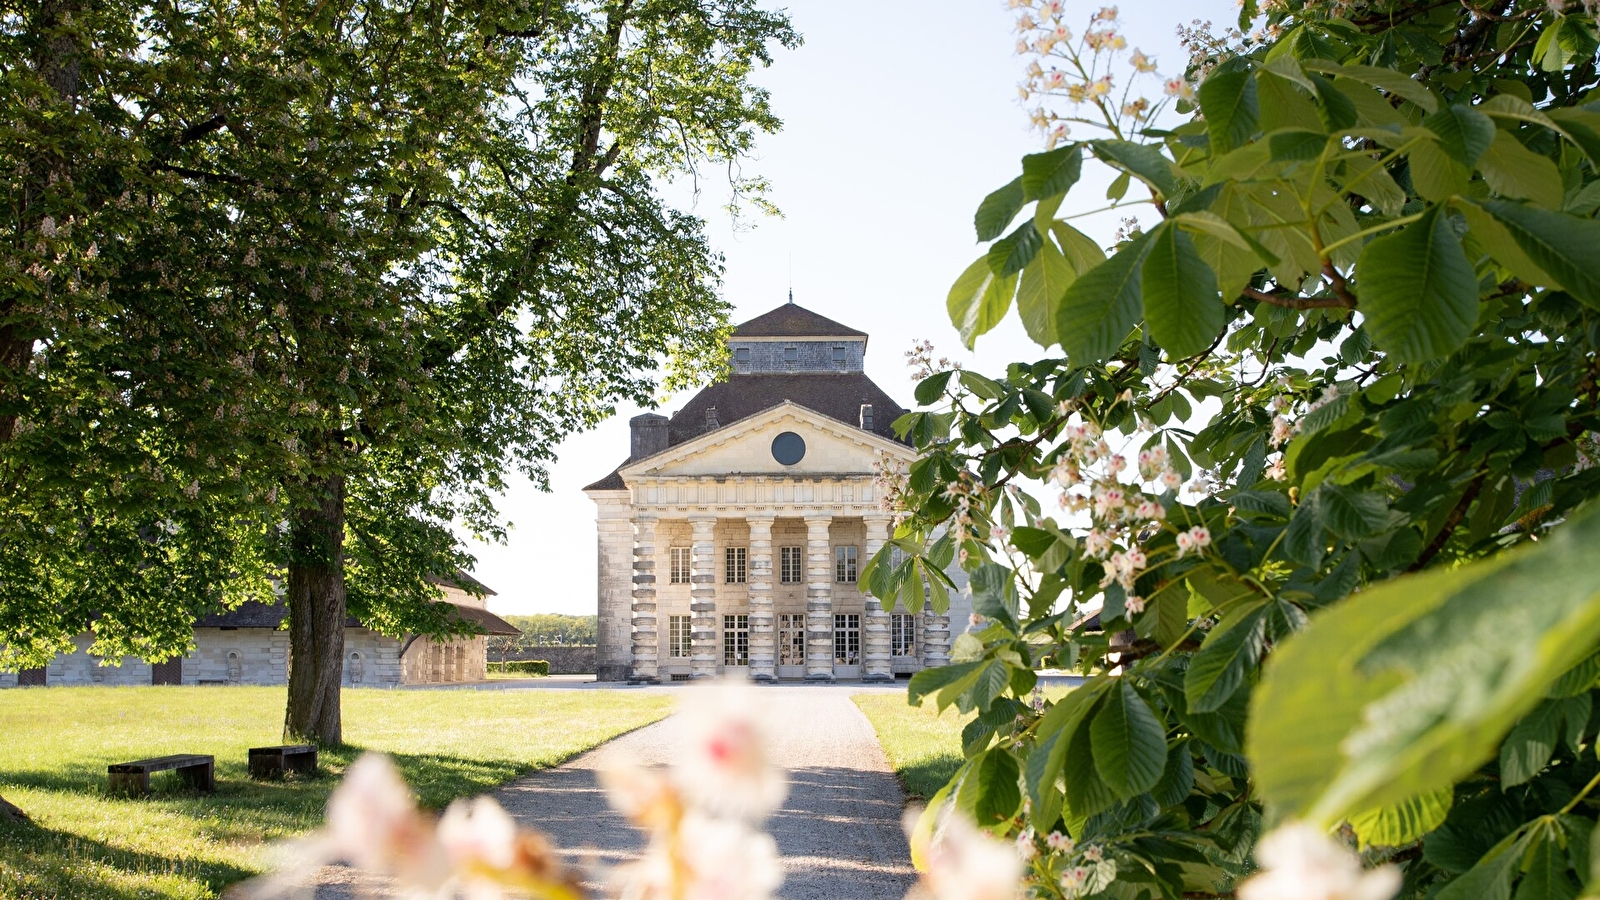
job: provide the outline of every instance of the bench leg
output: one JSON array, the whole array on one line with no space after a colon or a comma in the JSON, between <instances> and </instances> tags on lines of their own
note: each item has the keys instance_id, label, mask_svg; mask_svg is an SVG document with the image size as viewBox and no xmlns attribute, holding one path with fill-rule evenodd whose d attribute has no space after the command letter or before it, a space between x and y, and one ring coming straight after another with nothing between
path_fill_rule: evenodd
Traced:
<instances>
[{"instance_id":1,"label":"bench leg","mask_svg":"<svg viewBox=\"0 0 1600 900\"><path fill-rule=\"evenodd\" d=\"M282 778L284 774L284 762L282 757L270 757L256 756L249 759L249 774L252 779L261 780L273 780Z\"/></svg>"},{"instance_id":2,"label":"bench leg","mask_svg":"<svg viewBox=\"0 0 1600 900\"><path fill-rule=\"evenodd\" d=\"M292 757L289 761L290 767L295 772L303 774L314 774L317 770L317 754L313 752Z\"/></svg>"},{"instance_id":3,"label":"bench leg","mask_svg":"<svg viewBox=\"0 0 1600 900\"><path fill-rule=\"evenodd\" d=\"M207 792L214 790L214 763L207 763L176 769L179 779L195 790Z\"/></svg>"},{"instance_id":4,"label":"bench leg","mask_svg":"<svg viewBox=\"0 0 1600 900\"><path fill-rule=\"evenodd\" d=\"M112 794L131 797L144 796L149 793L149 773L108 773L109 789Z\"/></svg>"}]
</instances>

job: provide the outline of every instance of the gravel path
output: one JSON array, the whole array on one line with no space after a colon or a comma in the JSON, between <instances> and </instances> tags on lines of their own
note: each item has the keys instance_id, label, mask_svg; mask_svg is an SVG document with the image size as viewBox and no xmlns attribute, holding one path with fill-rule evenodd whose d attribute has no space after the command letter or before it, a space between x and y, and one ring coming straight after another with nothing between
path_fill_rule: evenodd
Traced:
<instances>
[{"instance_id":1,"label":"gravel path","mask_svg":"<svg viewBox=\"0 0 1600 900\"><path fill-rule=\"evenodd\" d=\"M782 808L768 822L785 866L785 881L778 896L788 900L900 900L915 879L900 821L904 798L870 723L850 699L859 686L785 686L763 689L763 700L769 702L778 763L789 771L790 792ZM521 822L549 833L571 862L590 873L590 888L597 888L600 869L639 856L643 838L611 810L596 779L609 758L631 758L651 765L670 762L680 734L676 716L671 718L623 736L555 768L537 772L497 790L494 797ZM320 900L373 896L382 892L352 885L331 872L316 896Z\"/></svg>"}]
</instances>

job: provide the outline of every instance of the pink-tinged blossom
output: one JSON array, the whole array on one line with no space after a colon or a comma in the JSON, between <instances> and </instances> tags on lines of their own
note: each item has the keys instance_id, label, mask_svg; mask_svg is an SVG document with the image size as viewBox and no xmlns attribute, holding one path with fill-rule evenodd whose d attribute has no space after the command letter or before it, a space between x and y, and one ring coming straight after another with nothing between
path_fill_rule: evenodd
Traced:
<instances>
[{"instance_id":1,"label":"pink-tinged blossom","mask_svg":"<svg viewBox=\"0 0 1600 900\"><path fill-rule=\"evenodd\" d=\"M705 809L758 820L777 808L787 794L788 786L784 773L772 763L761 710L751 688L728 685L695 692L683 701L686 745L674 773L681 790Z\"/></svg>"},{"instance_id":2,"label":"pink-tinged blossom","mask_svg":"<svg viewBox=\"0 0 1600 900\"><path fill-rule=\"evenodd\" d=\"M1163 518L1166 512L1159 502L1147 499L1139 503L1135 510L1135 517L1144 521L1155 521Z\"/></svg>"},{"instance_id":3,"label":"pink-tinged blossom","mask_svg":"<svg viewBox=\"0 0 1600 900\"><path fill-rule=\"evenodd\" d=\"M1264 474L1269 480L1280 481L1284 480L1286 476L1286 470L1284 460L1280 457L1272 462L1265 470Z\"/></svg>"},{"instance_id":4,"label":"pink-tinged blossom","mask_svg":"<svg viewBox=\"0 0 1600 900\"><path fill-rule=\"evenodd\" d=\"M1211 545L1211 537L1208 529L1203 526L1198 526L1189 530L1189 534L1193 540L1196 550Z\"/></svg>"},{"instance_id":5,"label":"pink-tinged blossom","mask_svg":"<svg viewBox=\"0 0 1600 900\"><path fill-rule=\"evenodd\" d=\"M1238 886L1238 900L1389 900L1401 887L1401 873L1391 864L1364 871L1358 855L1326 834L1304 824L1291 823L1268 833L1256 847L1256 856L1262 867L1259 873Z\"/></svg>"},{"instance_id":6,"label":"pink-tinged blossom","mask_svg":"<svg viewBox=\"0 0 1600 900\"><path fill-rule=\"evenodd\" d=\"M1128 467L1126 458L1119 454L1113 454L1108 460L1106 464L1107 470L1114 475L1119 473Z\"/></svg>"},{"instance_id":7,"label":"pink-tinged blossom","mask_svg":"<svg viewBox=\"0 0 1600 900\"><path fill-rule=\"evenodd\" d=\"M1126 611L1129 615L1137 615L1143 613L1146 607L1146 603L1145 599L1136 595L1129 594L1125 598L1124 604Z\"/></svg>"},{"instance_id":8,"label":"pink-tinged blossom","mask_svg":"<svg viewBox=\"0 0 1600 900\"><path fill-rule=\"evenodd\" d=\"M1194 549L1194 538L1187 532L1181 532L1176 535L1177 557L1181 558Z\"/></svg>"},{"instance_id":9,"label":"pink-tinged blossom","mask_svg":"<svg viewBox=\"0 0 1600 900\"><path fill-rule=\"evenodd\" d=\"M1085 539L1085 554L1092 558L1100 558L1110 551L1112 544L1112 539L1108 534L1098 529L1094 529L1089 532Z\"/></svg>"},{"instance_id":10,"label":"pink-tinged blossom","mask_svg":"<svg viewBox=\"0 0 1600 900\"><path fill-rule=\"evenodd\" d=\"M367 872L392 877L406 885L428 891L439 890L450 878L450 866L443 847L435 838L434 822L419 811L410 791L392 761L382 754L366 754L353 763L329 799L325 835L329 854Z\"/></svg>"},{"instance_id":11,"label":"pink-tinged blossom","mask_svg":"<svg viewBox=\"0 0 1600 900\"><path fill-rule=\"evenodd\" d=\"M1281 446L1293 436L1294 426L1285 417L1278 416L1273 419L1271 441L1274 447Z\"/></svg>"},{"instance_id":12,"label":"pink-tinged blossom","mask_svg":"<svg viewBox=\"0 0 1600 900\"><path fill-rule=\"evenodd\" d=\"M1075 843L1071 837L1059 831L1052 831L1045 839L1047 847L1054 853L1069 853L1073 851Z\"/></svg>"},{"instance_id":13,"label":"pink-tinged blossom","mask_svg":"<svg viewBox=\"0 0 1600 900\"><path fill-rule=\"evenodd\" d=\"M1016 839L1016 851L1019 858L1024 861L1030 861L1039 855L1034 833L1030 827L1019 833Z\"/></svg>"},{"instance_id":14,"label":"pink-tinged blossom","mask_svg":"<svg viewBox=\"0 0 1600 900\"><path fill-rule=\"evenodd\" d=\"M1131 548L1126 553L1124 557L1130 572L1136 572L1141 571L1147 567L1148 561L1145 553L1141 550L1137 548Z\"/></svg>"},{"instance_id":15,"label":"pink-tinged blossom","mask_svg":"<svg viewBox=\"0 0 1600 900\"><path fill-rule=\"evenodd\" d=\"M1168 470L1161 474L1159 480L1162 486L1167 490L1174 491L1178 490L1182 483L1182 478L1176 471Z\"/></svg>"},{"instance_id":16,"label":"pink-tinged blossom","mask_svg":"<svg viewBox=\"0 0 1600 900\"><path fill-rule=\"evenodd\" d=\"M1091 862L1100 862L1103 858L1103 850L1101 847L1092 845L1084 848L1083 853L1084 858Z\"/></svg>"},{"instance_id":17,"label":"pink-tinged blossom","mask_svg":"<svg viewBox=\"0 0 1600 900\"><path fill-rule=\"evenodd\" d=\"M928 900L1017 900L1024 868L1013 845L993 837L976 827L960 814L952 812L939 827L924 846L913 848L914 854L925 860L926 869L922 874L921 885ZM921 810L909 810L905 820L908 833L916 837L915 825Z\"/></svg>"}]
</instances>

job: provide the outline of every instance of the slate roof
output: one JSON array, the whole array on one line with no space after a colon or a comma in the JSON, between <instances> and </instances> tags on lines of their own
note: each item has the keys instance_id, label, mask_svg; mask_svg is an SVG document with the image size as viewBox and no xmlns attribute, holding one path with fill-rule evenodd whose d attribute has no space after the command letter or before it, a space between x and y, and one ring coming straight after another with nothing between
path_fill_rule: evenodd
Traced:
<instances>
[{"instance_id":1,"label":"slate roof","mask_svg":"<svg viewBox=\"0 0 1600 900\"><path fill-rule=\"evenodd\" d=\"M287 604L280 598L270 602L248 599L232 610L198 617L194 627L257 628L276 629L280 627L287 615ZM489 634L516 634L521 632L501 618L485 610L453 603L462 618L485 627ZM470 586L476 586L486 595L497 595L494 591L464 572L458 571L454 579L430 578L430 582L444 586L459 587L470 592ZM354 616L346 618L345 627L360 627L361 623ZM500 628L511 630L492 630Z\"/></svg>"},{"instance_id":2,"label":"slate roof","mask_svg":"<svg viewBox=\"0 0 1600 900\"><path fill-rule=\"evenodd\" d=\"M850 337L864 339L868 337L865 333L849 327L790 302L737 326L731 334L731 338L778 337Z\"/></svg>"},{"instance_id":3,"label":"slate roof","mask_svg":"<svg viewBox=\"0 0 1600 900\"><path fill-rule=\"evenodd\" d=\"M860 405L871 404L874 408L874 434L898 442L890 424L906 411L862 372L733 375L700 391L669 420L669 447L706 434L706 410L716 406L718 421L725 426L789 401L854 427L859 427Z\"/></svg>"}]
</instances>

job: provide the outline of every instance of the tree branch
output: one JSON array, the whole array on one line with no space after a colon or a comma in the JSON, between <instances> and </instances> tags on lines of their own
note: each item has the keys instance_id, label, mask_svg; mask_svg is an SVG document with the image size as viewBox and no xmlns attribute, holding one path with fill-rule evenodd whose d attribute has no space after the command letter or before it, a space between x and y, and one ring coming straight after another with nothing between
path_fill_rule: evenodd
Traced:
<instances>
[{"instance_id":1,"label":"tree branch","mask_svg":"<svg viewBox=\"0 0 1600 900\"><path fill-rule=\"evenodd\" d=\"M1354 309L1356 305L1354 298L1349 296L1328 298L1320 297L1302 297L1285 293L1270 293L1247 287L1243 290L1243 296L1283 308L1302 310L1317 308L1335 308Z\"/></svg>"}]
</instances>

